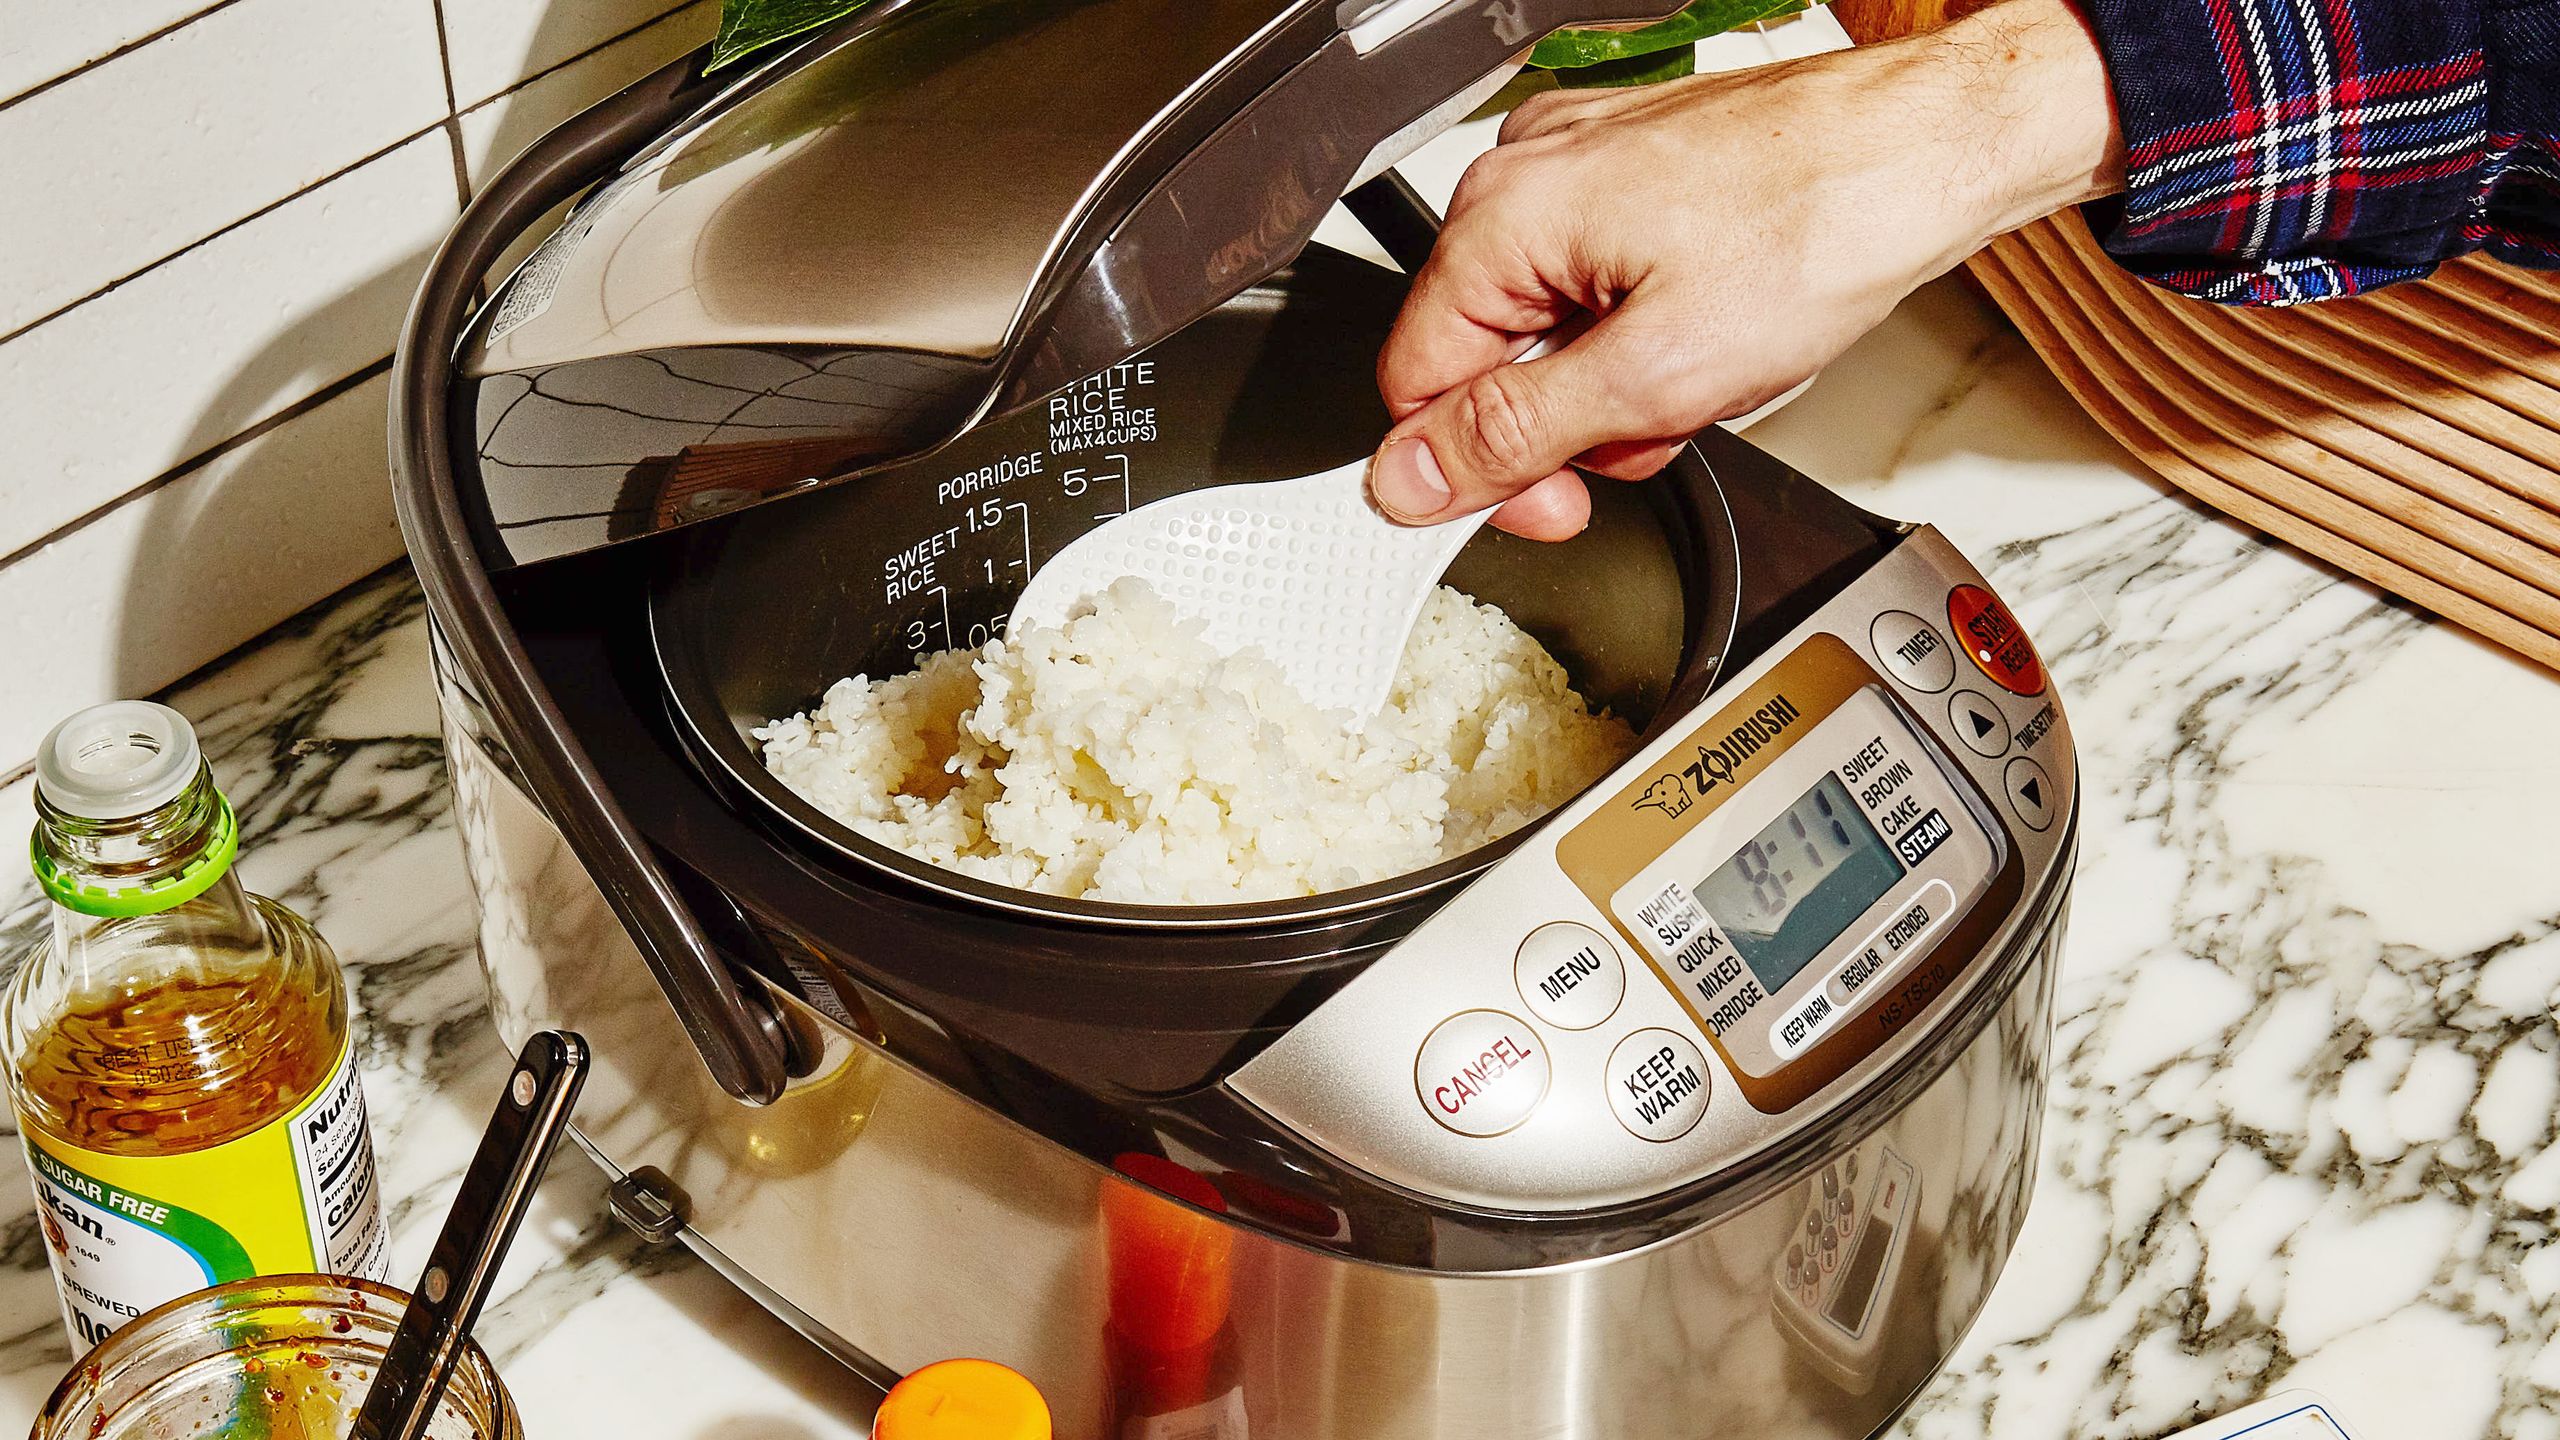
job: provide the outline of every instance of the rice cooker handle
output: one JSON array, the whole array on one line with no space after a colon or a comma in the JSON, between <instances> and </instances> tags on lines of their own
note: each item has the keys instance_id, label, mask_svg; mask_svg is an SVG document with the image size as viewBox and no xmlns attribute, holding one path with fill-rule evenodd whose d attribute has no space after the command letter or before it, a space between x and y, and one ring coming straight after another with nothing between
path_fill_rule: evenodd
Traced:
<instances>
[{"instance_id":1,"label":"rice cooker handle","mask_svg":"<svg viewBox=\"0 0 2560 1440\"><path fill-rule=\"evenodd\" d=\"M519 769L624 924L706 1069L726 1093L745 1104L764 1105L779 1099L791 1077L791 1035L757 978L741 974L686 887L691 874L671 862L639 831L530 671L518 675L512 696L511 736L539 735L535 744L516 746Z\"/></svg>"},{"instance_id":2,"label":"rice cooker handle","mask_svg":"<svg viewBox=\"0 0 2560 1440\"><path fill-rule=\"evenodd\" d=\"M745 1104L764 1105L779 1099L791 1078L793 1037L758 979L732 960L734 948L722 945L686 881L694 878L658 850L631 820L528 666L511 677L511 689L489 693L489 708L510 740L518 773L617 914L705 1068L726 1093ZM491 664L505 664L521 657L512 644L500 644L483 653Z\"/></svg>"},{"instance_id":3,"label":"rice cooker handle","mask_svg":"<svg viewBox=\"0 0 2560 1440\"><path fill-rule=\"evenodd\" d=\"M742 980L684 897L664 863L615 800L551 699L480 564L447 447L454 395L450 367L474 288L534 217L607 173L643 137L661 130L712 90L687 59L671 64L554 131L508 164L475 196L429 270L405 324L393 371L391 457L403 533L436 618L435 637L508 743L518 773L622 918L704 1064L725 1092L747 1104L778 1100L789 1080L789 1034L757 983Z\"/></svg>"}]
</instances>

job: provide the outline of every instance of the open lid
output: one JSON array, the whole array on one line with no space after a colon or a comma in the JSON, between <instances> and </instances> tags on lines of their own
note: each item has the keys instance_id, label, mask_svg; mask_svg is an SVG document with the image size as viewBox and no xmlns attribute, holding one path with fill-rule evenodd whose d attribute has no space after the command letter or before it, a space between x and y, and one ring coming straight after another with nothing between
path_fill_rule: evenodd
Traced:
<instances>
[{"instance_id":1,"label":"open lid","mask_svg":"<svg viewBox=\"0 0 2560 1440\"><path fill-rule=\"evenodd\" d=\"M1673 0L885 0L726 87L643 146L515 270L470 325L456 362L475 399L492 563L524 563L644 535L857 475L936 446L987 415L1017 408L1148 347L1289 262L1335 200L1480 104L1545 33L1568 24L1659 18Z\"/></svg>"}]
</instances>

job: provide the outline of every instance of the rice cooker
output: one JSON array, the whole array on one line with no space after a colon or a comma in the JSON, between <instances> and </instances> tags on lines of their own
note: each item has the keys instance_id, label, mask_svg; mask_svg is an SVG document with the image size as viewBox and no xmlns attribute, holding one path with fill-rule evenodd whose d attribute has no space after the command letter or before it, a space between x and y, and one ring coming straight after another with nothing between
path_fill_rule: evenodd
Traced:
<instances>
[{"instance_id":1,"label":"rice cooker","mask_svg":"<svg viewBox=\"0 0 2560 1440\"><path fill-rule=\"evenodd\" d=\"M1337 201L1409 263L1434 223L1387 167L1515 72L1528 44L1562 24L1646 19L1661 0L883 0L732 75L681 61L560 127L493 179L433 261L398 354L392 437L402 524L429 602L449 761L499 1029L574 1028L596 1055L576 1124L630 1222L696 1253L875 1382L959 1354L1002 1360L1039 1384L1065 1437L1858 1437L1889 1422L1965 1333L2014 1242L2032 1175L2078 814L2070 732L2037 651L1982 575L1935 530L1876 518L1720 430L1643 484L1597 483L1590 530L1557 546L1483 533L1450 582L1504 609L1644 738L1635 756L1526 832L1414 875L1308 900L1189 908L1096 904L1016 892L927 866L842 827L767 776L749 731L853 676L995 637L1026 574L1101 519L1182 489L1319 472L1362 456L1388 427L1371 371L1405 287L1401 272L1309 240Z\"/></svg>"}]
</instances>

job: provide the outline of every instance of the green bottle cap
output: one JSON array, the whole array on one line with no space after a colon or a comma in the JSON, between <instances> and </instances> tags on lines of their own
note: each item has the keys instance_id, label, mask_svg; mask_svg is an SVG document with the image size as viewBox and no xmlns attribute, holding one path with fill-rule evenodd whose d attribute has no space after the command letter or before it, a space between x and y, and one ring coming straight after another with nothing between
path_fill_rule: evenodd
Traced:
<instances>
[{"instance_id":1,"label":"green bottle cap","mask_svg":"<svg viewBox=\"0 0 2560 1440\"><path fill-rule=\"evenodd\" d=\"M36 789L45 803L64 815L112 822L146 815L181 798L203 772L204 762L192 725L175 709L148 701L119 701L85 708L62 722L41 742L36 763ZM153 914L176 907L203 893L230 868L238 849L238 824L227 799L217 792L214 833L199 855L176 871L145 881L109 881L67 872L46 850L41 823L31 841L32 867L45 894L67 908L83 914L113 918Z\"/></svg>"},{"instance_id":2,"label":"green bottle cap","mask_svg":"<svg viewBox=\"0 0 2560 1440\"><path fill-rule=\"evenodd\" d=\"M202 894L228 871L236 857L239 839L237 820L227 798L216 795L218 809L212 841L198 857L173 874L138 883L106 883L68 873L46 852L39 832L31 844L33 870L43 891L50 899L78 913L113 919L153 914L177 907Z\"/></svg>"}]
</instances>

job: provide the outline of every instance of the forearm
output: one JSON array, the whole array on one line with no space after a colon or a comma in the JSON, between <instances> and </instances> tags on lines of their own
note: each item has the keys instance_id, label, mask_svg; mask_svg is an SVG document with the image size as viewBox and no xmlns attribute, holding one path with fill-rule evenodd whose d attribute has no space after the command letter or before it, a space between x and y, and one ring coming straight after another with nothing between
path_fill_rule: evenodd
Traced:
<instances>
[{"instance_id":1,"label":"forearm","mask_svg":"<svg viewBox=\"0 0 2560 1440\"><path fill-rule=\"evenodd\" d=\"M1982 98L1993 190L1985 202L1993 233L2002 233L2064 208L2118 193L2124 186L2124 146L2105 63L2096 35L2076 8L2064 0L2005 0L1939 31L1944 63L1957 72L1957 83Z\"/></svg>"},{"instance_id":2,"label":"forearm","mask_svg":"<svg viewBox=\"0 0 2560 1440\"><path fill-rule=\"evenodd\" d=\"M1975 244L2072 205L2117 193L2124 184L2124 152L2105 66L2095 35L2068 0L2002 0L1939 29L1908 37L1870 52L1878 70L1863 81L1872 101L1859 123L1907 128L1915 153L1904 162L1951 193L1947 197Z\"/></svg>"}]
</instances>

